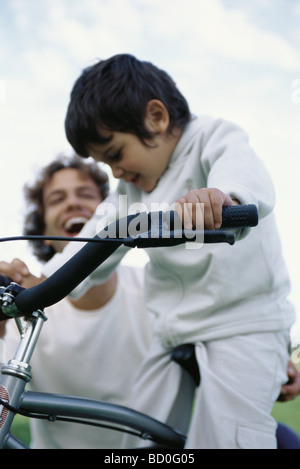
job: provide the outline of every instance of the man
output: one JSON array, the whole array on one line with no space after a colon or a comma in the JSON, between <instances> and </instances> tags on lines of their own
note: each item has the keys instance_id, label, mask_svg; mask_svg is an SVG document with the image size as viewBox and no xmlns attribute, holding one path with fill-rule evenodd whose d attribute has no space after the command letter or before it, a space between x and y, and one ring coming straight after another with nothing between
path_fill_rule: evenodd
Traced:
<instances>
[{"instance_id":1,"label":"man","mask_svg":"<svg viewBox=\"0 0 300 469\"><path fill-rule=\"evenodd\" d=\"M142 270L122 265L102 284L94 286L75 304L66 299L44 310L48 320L45 324L31 362L33 378L31 384L33 390L81 396L126 405L135 372L143 358L150 340L150 322L144 306ZM25 192L28 205L34 207L25 218L25 233L58 236L75 236L91 216L108 193L108 177L94 164L85 163L76 156L70 159L61 158L46 167L32 187L27 187ZM32 423L33 448L119 448L123 433L61 422L51 423L35 419ZM26 265L18 258L9 263L0 262L0 274L5 275L25 287L32 286L41 280L31 274ZM34 252L40 261L47 261L57 252L61 251L66 243L65 241L34 242ZM13 321L8 321L5 339L8 359L15 350L18 338Z\"/></svg>"}]
</instances>

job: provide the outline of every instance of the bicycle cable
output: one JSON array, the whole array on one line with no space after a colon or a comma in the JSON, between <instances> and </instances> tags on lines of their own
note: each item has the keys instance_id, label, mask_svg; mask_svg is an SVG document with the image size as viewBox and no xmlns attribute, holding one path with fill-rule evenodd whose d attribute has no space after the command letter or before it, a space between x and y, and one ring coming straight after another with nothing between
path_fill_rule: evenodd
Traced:
<instances>
[{"instance_id":1,"label":"bicycle cable","mask_svg":"<svg viewBox=\"0 0 300 469\"><path fill-rule=\"evenodd\" d=\"M93 238L79 237L56 236L36 235L22 235L24 236L20 236L8 237L0 238L0 242L14 241L21 240L47 240L64 241L87 242L117 242L121 243L124 238L96 238L98 237Z\"/></svg>"}]
</instances>

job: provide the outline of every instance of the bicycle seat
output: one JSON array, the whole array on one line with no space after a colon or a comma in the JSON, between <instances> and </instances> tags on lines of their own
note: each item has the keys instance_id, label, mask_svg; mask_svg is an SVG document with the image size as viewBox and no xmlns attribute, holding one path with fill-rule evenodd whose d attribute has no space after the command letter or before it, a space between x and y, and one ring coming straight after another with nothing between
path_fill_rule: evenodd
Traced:
<instances>
[{"instance_id":1,"label":"bicycle seat","mask_svg":"<svg viewBox=\"0 0 300 469\"><path fill-rule=\"evenodd\" d=\"M194 344L183 344L174 348L171 353L171 360L172 360L180 365L189 373L192 378L194 382L196 387L198 387L200 383L200 373L198 364L196 359L195 352L195 348Z\"/></svg>"}]
</instances>

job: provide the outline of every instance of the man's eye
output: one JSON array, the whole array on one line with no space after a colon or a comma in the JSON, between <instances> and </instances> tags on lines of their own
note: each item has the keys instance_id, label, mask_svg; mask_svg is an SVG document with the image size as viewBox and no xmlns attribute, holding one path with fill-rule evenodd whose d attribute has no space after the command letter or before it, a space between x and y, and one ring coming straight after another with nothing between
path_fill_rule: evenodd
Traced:
<instances>
[{"instance_id":1,"label":"man's eye","mask_svg":"<svg viewBox=\"0 0 300 469\"><path fill-rule=\"evenodd\" d=\"M63 197L57 197L52 199L51 198L48 202L48 205L52 206L53 205L59 204L61 201L62 203Z\"/></svg>"},{"instance_id":2,"label":"man's eye","mask_svg":"<svg viewBox=\"0 0 300 469\"><path fill-rule=\"evenodd\" d=\"M97 198L97 194L93 193L82 193L79 195L81 198L88 199L95 199Z\"/></svg>"}]
</instances>

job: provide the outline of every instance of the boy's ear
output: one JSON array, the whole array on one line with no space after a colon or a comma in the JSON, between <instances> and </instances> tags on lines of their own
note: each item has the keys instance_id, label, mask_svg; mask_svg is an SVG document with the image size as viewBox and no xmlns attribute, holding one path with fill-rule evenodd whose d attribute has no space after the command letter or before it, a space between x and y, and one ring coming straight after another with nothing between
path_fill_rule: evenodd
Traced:
<instances>
[{"instance_id":1,"label":"boy's ear","mask_svg":"<svg viewBox=\"0 0 300 469\"><path fill-rule=\"evenodd\" d=\"M147 130L153 133L158 134L166 132L169 126L169 114L164 104L160 100L154 99L148 102L146 107L146 111L144 120L144 124Z\"/></svg>"}]
</instances>

